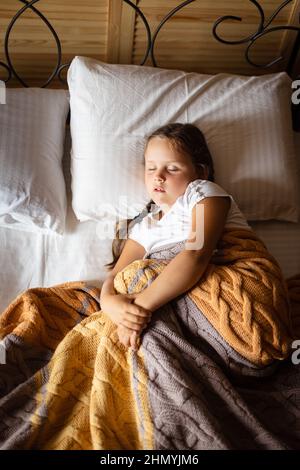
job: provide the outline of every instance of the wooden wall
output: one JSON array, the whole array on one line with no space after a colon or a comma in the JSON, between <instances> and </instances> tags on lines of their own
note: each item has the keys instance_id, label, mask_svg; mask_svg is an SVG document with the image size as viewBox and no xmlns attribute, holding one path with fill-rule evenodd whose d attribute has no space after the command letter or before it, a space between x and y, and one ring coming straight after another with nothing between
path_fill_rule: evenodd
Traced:
<instances>
[{"instance_id":1,"label":"wooden wall","mask_svg":"<svg viewBox=\"0 0 300 470\"><path fill-rule=\"evenodd\" d=\"M227 72L257 75L267 71L252 67L245 60L244 55L245 45L223 45L215 40L211 32L214 21L222 15L237 15L243 18L242 22L230 21L220 27L219 32L228 39L240 39L256 31L259 18L256 8L247 0L196 0L179 11L164 25L157 38L155 49L157 64L162 67L209 73ZM70 62L75 55L89 56L113 63L129 63L140 64L146 51L146 30L140 18L131 7L121 0L41 0L34 5L47 17L55 29L61 41L63 55L62 63ZM33 12L27 10L15 24L10 37L9 46L12 61L17 71L30 86L41 86L48 77L55 65L57 59L55 42L47 27ZM268 62L281 54L285 54L286 60L266 72L272 72L285 69L297 33L280 31L267 35L257 42L252 51L251 58L258 63ZM152 33L163 18L170 10L180 4L180 0L134 0L145 15L150 25ZM5 31L13 15L24 5L19 0L0 0L0 60L6 62L3 46ZM294 0L281 11L271 26L277 26L285 24L296 25L300 15L300 0ZM282 0L259 0L267 19L280 4ZM5 79L5 74L0 67L0 78ZM62 86L58 80L53 86ZM15 81L9 85L18 86ZM145 64L152 65L149 59Z\"/></svg>"}]
</instances>

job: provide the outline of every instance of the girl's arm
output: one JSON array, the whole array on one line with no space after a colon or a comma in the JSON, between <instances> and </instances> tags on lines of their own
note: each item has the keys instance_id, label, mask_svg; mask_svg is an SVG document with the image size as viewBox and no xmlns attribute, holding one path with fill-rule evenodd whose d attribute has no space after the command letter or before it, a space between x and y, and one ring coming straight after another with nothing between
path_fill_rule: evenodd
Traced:
<instances>
[{"instance_id":1,"label":"girl's arm","mask_svg":"<svg viewBox=\"0 0 300 470\"><path fill-rule=\"evenodd\" d=\"M100 301L101 308L105 308L105 299L109 299L109 296L116 295L116 292L114 288L114 279L115 275L109 273L106 278L101 288Z\"/></svg>"},{"instance_id":2,"label":"girl's arm","mask_svg":"<svg viewBox=\"0 0 300 470\"><path fill-rule=\"evenodd\" d=\"M117 293L114 288L114 279L117 273L123 269L127 266L132 262L138 259L142 259L145 253L145 248L135 241L130 239L127 239L124 246L120 256L116 264L112 270L108 273L106 278L101 288L100 301L101 308L104 309L106 304L112 296L116 295Z\"/></svg>"},{"instance_id":3,"label":"girl's arm","mask_svg":"<svg viewBox=\"0 0 300 470\"><path fill-rule=\"evenodd\" d=\"M135 331L140 331L142 326L149 321L152 312L150 312L143 307L133 303L135 295L119 294L114 290L114 278L117 273L129 264L135 260L143 257L145 253L145 249L138 243L130 239L127 239L120 257L114 268L108 275L101 288L100 303L101 308L117 326L121 325Z\"/></svg>"},{"instance_id":4,"label":"girl's arm","mask_svg":"<svg viewBox=\"0 0 300 470\"><path fill-rule=\"evenodd\" d=\"M136 298L134 303L148 310L153 311L164 305L171 300L193 287L201 278L206 269L213 252L222 234L231 202L229 197L218 197L205 198L194 206L192 213L192 229L184 250L174 257L157 278L143 291Z\"/></svg>"}]
</instances>

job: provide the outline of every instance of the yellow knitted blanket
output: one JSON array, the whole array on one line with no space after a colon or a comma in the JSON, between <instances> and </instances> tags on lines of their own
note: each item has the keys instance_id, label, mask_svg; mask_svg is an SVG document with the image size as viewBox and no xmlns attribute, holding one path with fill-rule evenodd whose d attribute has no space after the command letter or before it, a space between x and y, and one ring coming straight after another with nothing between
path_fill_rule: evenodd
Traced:
<instances>
[{"instance_id":1,"label":"yellow knitted blanket","mask_svg":"<svg viewBox=\"0 0 300 470\"><path fill-rule=\"evenodd\" d=\"M0 337L5 359L0 367L0 449L214 449L237 448L240 441L246 447L248 441L259 448L285 448L290 435L283 430L281 439L274 423L274 433L266 431L258 419L260 411L257 407L263 392L257 385L251 395L243 397L241 386L237 389L228 381L227 372L249 377L270 376L275 359L288 358L292 334L288 293L290 287L292 307L299 309L300 277L296 277L286 283L276 262L253 232L245 230L224 231L217 255L212 260L199 283L188 292L154 313L152 321L142 337L142 345L137 353L127 350L118 342L116 327L99 307L99 289L82 282L66 283L48 288L29 289L14 300L0 317ZM120 293L141 292L161 271L170 260L154 258L136 261L115 276L115 288ZM289 405L293 414L295 407L290 397L281 414L278 402L273 405L281 427Z\"/></svg>"},{"instance_id":2,"label":"yellow knitted blanket","mask_svg":"<svg viewBox=\"0 0 300 470\"><path fill-rule=\"evenodd\" d=\"M218 246L219 250L212 260L200 281L187 294L219 333L237 352L254 364L264 366L276 359L285 359L289 353L292 333L291 312L287 284L283 278L281 270L277 262L254 232L243 229L239 230L226 229ZM136 261L116 276L115 281L115 289L122 293L127 293L129 286L133 285L135 289L129 289L129 293L139 292L153 280L161 272L168 261L149 259ZM292 279L289 284L290 288L295 287L291 298L299 300L300 280L299 276Z\"/></svg>"}]
</instances>

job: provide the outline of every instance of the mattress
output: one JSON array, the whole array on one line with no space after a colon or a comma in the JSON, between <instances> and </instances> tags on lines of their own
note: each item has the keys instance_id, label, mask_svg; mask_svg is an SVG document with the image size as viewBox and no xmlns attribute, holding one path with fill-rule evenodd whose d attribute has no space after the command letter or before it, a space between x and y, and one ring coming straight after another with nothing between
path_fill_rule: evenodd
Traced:
<instances>
[{"instance_id":1,"label":"mattress","mask_svg":"<svg viewBox=\"0 0 300 470\"><path fill-rule=\"evenodd\" d=\"M0 261L1 265L0 280L0 313L20 293L31 287L46 287L69 281L85 280L100 287L107 274L104 265L112 260L111 251L112 240L103 236L106 230L106 220L102 223L92 221L78 222L71 207L70 140L69 128L66 133L65 148L63 163L68 199L68 208L66 226L66 231L64 235L35 233L8 228L0 227ZM285 278L300 272L300 223L293 223L274 221L265 221L263 222L250 222L252 227L265 243L267 247L280 264ZM295 134L296 155L300 157L300 133ZM300 188L300 170L298 172ZM300 189L299 190L299 208L300 206Z\"/></svg>"}]
</instances>

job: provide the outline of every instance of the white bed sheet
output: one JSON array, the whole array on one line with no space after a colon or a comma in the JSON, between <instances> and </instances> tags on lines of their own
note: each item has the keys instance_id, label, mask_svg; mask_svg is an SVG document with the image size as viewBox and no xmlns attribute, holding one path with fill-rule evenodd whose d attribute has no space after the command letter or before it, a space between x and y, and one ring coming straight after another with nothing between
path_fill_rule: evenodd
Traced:
<instances>
[{"instance_id":1,"label":"white bed sheet","mask_svg":"<svg viewBox=\"0 0 300 470\"><path fill-rule=\"evenodd\" d=\"M68 129L66 136L64 163L64 170L68 195L68 211L66 227L66 233L62 236L55 234L47 235L6 228L0 228L0 313L4 310L7 306L18 294L31 287L46 287L68 281L86 280L100 287L106 275L104 264L111 261L111 240L99 238L101 227L98 222L89 221L80 223L76 219L71 206L70 172L69 168L70 134ZM251 225L278 261L286 278L300 272L300 223L293 223L270 221L250 223ZM300 132L295 136L297 155L300 161ZM299 208L300 206L300 170L299 172Z\"/></svg>"},{"instance_id":2,"label":"white bed sheet","mask_svg":"<svg viewBox=\"0 0 300 470\"><path fill-rule=\"evenodd\" d=\"M70 144L70 132L68 127L66 134L63 164L67 190L68 208L65 234L62 236L58 234L42 234L0 227L0 313L21 292L32 287L46 287L68 281L88 280L99 287L107 275L103 265L111 260L111 239L101 240L98 235L100 223L90 221L78 223L71 206Z\"/></svg>"}]
</instances>

